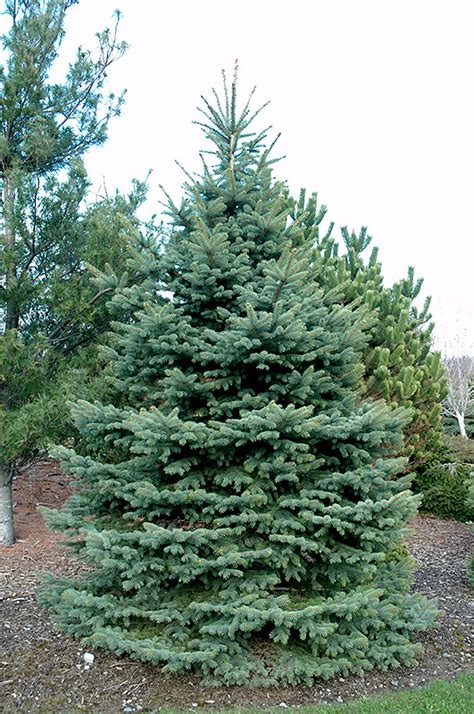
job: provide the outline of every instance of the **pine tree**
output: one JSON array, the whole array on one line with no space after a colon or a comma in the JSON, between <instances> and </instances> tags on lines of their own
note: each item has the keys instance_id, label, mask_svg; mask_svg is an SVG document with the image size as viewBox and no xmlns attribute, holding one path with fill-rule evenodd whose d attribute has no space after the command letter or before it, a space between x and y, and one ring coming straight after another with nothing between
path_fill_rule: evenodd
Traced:
<instances>
[{"instance_id":1,"label":"pine tree","mask_svg":"<svg viewBox=\"0 0 474 714\"><path fill-rule=\"evenodd\" d=\"M395 407L402 406L410 410L411 417L405 428L405 454L410 457L409 468L413 471L422 473L425 466L442 447L441 403L446 393L446 382L440 354L432 348L432 334L434 326L430 312L430 297L426 298L420 310L416 303L422 289L423 279L415 279L414 269L410 266L406 277L389 286L384 285L383 267L379 259L377 247L373 247L367 260L364 255L373 240L364 227L358 234L345 228L341 229L344 252L339 253L339 245L332 235L333 224L329 225L325 233L320 235L320 225L326 213L326 206L318 207L317 196L313 194L307 202L303 191L293 214L305 216L306 234L312 237L316 245L316 264L315 279L325 290L339 289L342 302L360 312L365 322L368 341L363 353L365 394L373 398L382 398Z\"/></svg>"},{"instance_id":2,"label":"pine tree","mask_svg":"<svg viewBox=\"0 0 474 714\"><path fill-rule=\"evenodd\" d=\"M83 439L81 450L59 449L66 470L75 475L76 491L61 511L49 514L52 525L69 533L82 554L95 565L85 579L50 579L41 600L54 610L60 628L89 644L161 665L167 673L197 668L209 683L295 683L414 661L419 648L411 636L431 623L435 608L423 597L409 593L411 562L402 542L406 522L416 511L417 500L409 490L409 476L396 477L404 465L402 428L407 416L402 409L389 410L382 400L361 400L359 389L364 338L357 314L339 304L337 291L323 293L313 279L313 244L307 240L302 219L292 220L293 203L285 185L274 180L265 132L252 132L250 103L237 113L235 78L230 90L204 104L202 128L213 146L214 164L185 186L185 198L178 207L170 201L171 235L162 255L156 254L162 297L154 300L150 290L141 309L136 291L117 292L117 302L136 308L134 318L117 324L108 351L116 397L113 404L77 402L72 410Z\"/></svg>"},{"instance_id":3,"label":"pine tree","mask_svg":"<svg viewBox=\"0 0 474 714\"><path fill-rule=\"evenodd\" d=\"M124 51L125 45L117 39L117 28L99 33L97 54L79 48L62 82L53 82L50 77L63 39L66 13L78 0L7 0L3 16L9 28L1 38L6 63L0 67L0 357L0 542L10 546L14 539L12 504L12 481L20 459L34 455L47 438L50 424L61 421L64 409L57 410L64 398L51 392L51 378L59 362L50 351L58 346L62 354L73 351L85 322L87 339L94 333L100 308L84 277L86 260L95 257L83 250L91 237L81 217L80 207L87 193L88 184L81 158L90 147L100 145L105 141L109 119L120 112L123 96L104 96L104 84L108 68Z\"/></svg>"}]
</instances>

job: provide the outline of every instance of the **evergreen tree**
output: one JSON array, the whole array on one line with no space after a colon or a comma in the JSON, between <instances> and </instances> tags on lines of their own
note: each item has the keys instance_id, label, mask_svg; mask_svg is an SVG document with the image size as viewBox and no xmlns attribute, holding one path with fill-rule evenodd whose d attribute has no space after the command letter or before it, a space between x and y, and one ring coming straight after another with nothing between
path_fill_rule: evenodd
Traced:
<instances>
[{"instance_id":1,"label":"evergreen tree","mask_svg":"<svg viewBox=\"0 0 474 714\"><path fill-rule=\"evenodd\" d=\"M57 372L58 360L51 350L58 348L61 354L71 353L94 333L101 309L85 277L85 261L93 259L96 253L90 229L81 218L80 208L89 185L80 159L88 149L104 143L109 119L120 111L123 97L104 96L103 88L108 66L123 53L125 46L117 40L116 30L99 33L97 56L80 48L62 83L52 82L50 77L64 34L64 22L67 11L78 0L7 0L3 14L10 27L1 39L6 58L4 66L0 66L0 277L0 377L0 544L13 544L12 481L19 460L33 455L51 434L50 428L53 423L59 424L64 414L64 390L51 382Z\"/></svg>"},{"instance_id":2,"label":"evergreen tree","mask_svg":"<svg viewBox=\"0 0 474 714\"><path fill-rule=\"evenodd\" d=\"M375 399L382 398L395 407L402 406L410 410L411 417L405 428L405 453L410 458L409 469L422 473L425 466L442 447L441 403L446 393L446 383L440 354L432 349L432 332L434 327L429 310L430 298L426 299L421 310L415 305L423 284L422 279L415 280L414 271L410 266L406 277L389 287L384 285L383 268L378 256L378 249L373 247L367 260L365 254L372 240L364 227L358 234L342 228L343 253L339 253L339 245L332 235L333 223L322 236L319 227L326 213L325 206L318 207L316 194L307 203L303 191L293 214L307 216L305 223L307 236L311 235L316 245L316 280L326 290L339 288L342 302L360 312L366 324L367 342L363 355L365 391L366 395Z\"/></svg>"},{"instance_id":3,"label":"evergreen tree","mask_svg":"<svg viewBox=\"0 0 474 714\"><path fill-rule=\"evenodd\" d=\"M215 164L186 186L182 205L169 204L173 230L162 255L156 254L161 299L153 299L152 290L140 309L137 291L119 291L115 299L124 309L136 306L134 319L116 323L108 353L116 396L113 404L77 402L72 409L83 440L81 451L59 448L65 469L75 475L76 491L60 512L50 512L51 524L73 536L72 542L95 566L85 579L50 579L41 600L55 610L59 627L89 644L161 665L167 673L196 668L211 682L295 683L414 661L420 646L412 641L413 632L426 628L434 618L433 604L417 594L407 594L412 563L402 542L406 521L416 512L417 499L409 490L409 476L396 477L406 462L400 455L406 412L359 395L364 338L357 314L339 304L337 291L325 293L313 281L313 244L306 237L302 219L291 220L293 205L285 185L273 180L265 132L252 132L250 104L237 113L235 79L229 92L204 105L203 131L212 144Z\"/></svg>"}]
</instances>

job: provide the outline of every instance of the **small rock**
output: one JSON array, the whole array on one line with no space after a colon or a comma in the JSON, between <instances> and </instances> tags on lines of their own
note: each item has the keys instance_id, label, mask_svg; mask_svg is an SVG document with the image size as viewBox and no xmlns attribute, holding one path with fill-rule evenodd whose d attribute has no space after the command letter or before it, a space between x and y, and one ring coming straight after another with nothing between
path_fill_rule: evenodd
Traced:
<instances>
[{"instance_id":1,"label":"small rock","mask_svg":"<svg viewBox=\"0 0 474 714\"><path fill-rule=\"evenodd\" d=\"M279 705L280 707L285 708L289 708L288 706L285 702L281 702Z\"/></svg>"},{"instance_id":2,"label":"small rock","mask_svg":"<svg viewBox=\"0 0 474 714\"><path fill-rule=\"evenodd\" d=\"M85 654L84 652L83 658L86 663L86 664L91 665L94 661L95 657L94 654L87 652Z\"/></svg>"}]
</instances>

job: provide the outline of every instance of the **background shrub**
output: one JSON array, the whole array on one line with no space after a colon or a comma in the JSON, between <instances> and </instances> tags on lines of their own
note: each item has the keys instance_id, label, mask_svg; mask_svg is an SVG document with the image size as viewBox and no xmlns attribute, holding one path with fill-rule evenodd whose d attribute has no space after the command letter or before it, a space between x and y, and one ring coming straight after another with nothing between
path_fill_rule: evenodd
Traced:
<instances>
[{"instance_id":1,"label":"background shrub","mask_svg":"<svg viewBox=\"0 0 474 714\"><path fill-rule=\"evenodd\" d=\"M447 436L444 440L444 445L432 458L421 472L417 473L413 488L423 496L421 511L427 513L431 513L443 518L450 518L463 521L469 521L474 519L474 504L473 483L474 461L474 441L454 436Z\"/></svg>"}]
</instances>

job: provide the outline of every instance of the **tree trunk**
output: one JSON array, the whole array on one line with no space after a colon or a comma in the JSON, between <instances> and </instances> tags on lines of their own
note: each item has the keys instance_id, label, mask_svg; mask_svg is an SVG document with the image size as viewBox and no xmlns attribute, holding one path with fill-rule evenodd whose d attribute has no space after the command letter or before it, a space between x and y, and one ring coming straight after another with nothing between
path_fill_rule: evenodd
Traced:
<instances>
[{"instance_id":1,"label":"tree trunk","mask_svg":"<svg viewBox=\"0 0 474 714\"><path fill-rule=\"evenodd\" d=\"M15 190L9 175L6 171L2 176L3 190L3 213L4 235L4 247L7 257L5 275L5 287L7 295L5 306L4 323L4 334L10 330L18 328L19 320L19 314L15 297L15 292L17 273L15 254L15 233L13 225L13 211L15 196ZM0 460L0 545L10 546L14 544L13 500L12 486L14 471L14 465ZM0 402L6 411L9 407L10 390L8 383L2 382L0 386Z\"/></svg>"},{"instance_id":2,"label":"tree trunk","mask_svg":"<svg viewBox=\"0 0 474 714\"><path fill-rule=\"evenodd\" d=\"M12 484L13 478L13 466L5 463L0 463L0 545L10 546L14 544L13 508Z\"/></svg>"},{"instance_id":3,"label":"tree trunk","mask_svg":"<svg viewBox=\"0 0 474 714\"><path fill-rule=\"evenodd\" d=\"M456 419L457 419L460 432L461 436L467 439L468 437L466 432L465 423L465 419L464 414L462 414L457 411L456 412Z\"/></svg>"}]
</instances>

